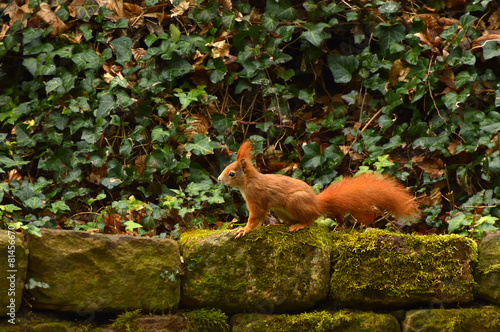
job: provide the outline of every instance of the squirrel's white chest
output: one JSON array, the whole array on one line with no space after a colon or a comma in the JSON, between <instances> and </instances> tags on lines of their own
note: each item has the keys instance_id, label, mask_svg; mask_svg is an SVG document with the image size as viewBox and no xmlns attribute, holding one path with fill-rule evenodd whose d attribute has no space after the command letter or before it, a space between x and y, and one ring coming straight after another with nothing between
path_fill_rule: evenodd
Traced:
<instances>
[{"instance_id":1,"label":"squirrel's white chest","mask_svg":"<svg viewBox=\"0 0 500 332\"><path fill-rule=\"evenodd\" d=\"M245 201L246 203L246 197L244 192L240 187L239 190Z\"/></svg>"}]
</instances>

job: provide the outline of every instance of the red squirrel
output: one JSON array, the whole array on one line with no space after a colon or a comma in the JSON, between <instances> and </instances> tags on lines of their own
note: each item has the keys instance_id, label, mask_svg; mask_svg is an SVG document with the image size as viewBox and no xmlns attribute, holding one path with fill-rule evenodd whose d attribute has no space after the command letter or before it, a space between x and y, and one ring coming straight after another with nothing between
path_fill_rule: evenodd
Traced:
<instances>
[{"instance_id":1,"label":"red squirrel","mask_svg":"<svg viewBox=\"0 0 500 332\"><path fill-rule=\"evenodd\" d=\"M397 217L417 217L419 213L416 202L403 186L392 179L379 174L367 173L344 179L332 184L317 195L308 184L298 179L283 175L273 174L263 174L258 171L251 162L251 146L250 141L245 141L238 150L236 161L227 166L217 180L224 185L237 187L240 191L247 204L249 215L248 221L245 227L236 231L236 238L242 237L253 229L259 227L266 217L269 210L273 211L276 215L290 226L289 231L294 232L312 224L320 216L334 217L339 223L343 223L344 217L348 212L357 222L365 224L373 223L376 215L376 211L387 210Z\"/></svg>"}]
</instances>

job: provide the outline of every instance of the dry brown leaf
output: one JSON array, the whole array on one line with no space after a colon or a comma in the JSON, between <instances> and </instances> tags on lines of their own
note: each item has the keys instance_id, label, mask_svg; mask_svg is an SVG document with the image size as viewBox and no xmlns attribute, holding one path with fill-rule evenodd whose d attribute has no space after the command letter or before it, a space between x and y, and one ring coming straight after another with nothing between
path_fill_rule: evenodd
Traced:
<instances>
[{"instance_id":1,"label":"dry brown leaf","mask_svg":"<svg viewBox=\"0 0 500 332\"><path fill-rule=\"evenodd\" d=\"M67 31L68 29L67 25L52 11L47 3L41 3L40 6L40 11L35 15L50 26L53 30L50 35L59 35L62 33Z\"/></svg>"},{"instance_id":2,"label":"dry brown leaf","mask_svg":"<svg viewBox=\"0 0 500 332\"><path fill-rule=\"evenodd\" d=\"M445 7L449 10L454 11L464 11L467 5L467 0L448 0Z\"/></svg>"},{"instance_id":3,"label":"dry brown leaf","mask_svg":"<svg viewBox=\"0 0 500 332\"><path fill-rule=\"evenodd\" d=\"M410 71L410 67L405 68L403 63L401 59L397 59L394 63L390 71L389 76L389 82L393 85L394 85L398 82L403 81L408 81L406 77Z\"/></svg>"},{"instance_id":4,"label":"dry brown leaf","mask_svg":"<svg viewBox=\"0 0 500 332\"><path fill-rule=\"evenodd\" d=\"M483 35L477 38L472 41L472 46L475 47L483 47L486 42L491 41L500 41L500 30L496 29L498 30L486 30L483 34Z\"/></svg>"},{"instance_id":5,"label":"dry brown leaf","mask_svg":"<svg viewBox=\"0 0 500 332\"><path fill-rule=\"evenodd\" d=\"M489 23L488 29L493 30L500 28L500 8L493 12L488 19L488 25Z\"/></svg>"},{"instance_id":6,"label":"dry brown leaf","mask_svg":"<svg viewBox=\"0 0 500 332\"><path fill-rule=\"evenodd\" d=\"M232 1L230 0L217 0L224 8L224 9L228 10L232 10L233 6L232 5Z\"/></svg>"},{"instance_id":7,"label":"dry brown leaf","mask_svg":"<svg viewBox=\"0 0 500 332\"><path fill-rule=\"evenodd\" d=\"M456 90L455 79L453 71L450 69L446 69L441 71L440 71L438 75L440 82L444 83L448 88L452 90Z\"/></svg>"},{"instance_id":8,"label":"dry brown leaf","mask_svg":"<svg viewBox=\"0 0 500 332\"><path fill-rule=\"evenodd\" d=\"M12 1L8 7L1 9L4 9L4 15L8 15L10 18L9 24L11 27L14 22L18 21L23 21L22 22L22 26L25 27L27 26L27 20L23 20L24 15L26 14L33 13L34 9L30 9L28 4L26 4L22 6L18 6L17 2L16 1Z\"/></svg>"},{"instance_id":9,"label":"dry brown leaf","mask_svg":"<svg viewBox=\"0 0 500 332\"><path fill-rule=\"evenodd\" d=\"M5 37L8 30L10 29L10 25L6 24L5 23L2 27L2 29L0 31L0 40L3 40Z\"/></svg>"},{"instance_id":10,"label":"dry brown leaf","mask_svg":"<svg viewBox=\"0 0 500 332\"><path fill-rule=\"evenodd\" d=\"M171 17L174 17L182 15L186 10L188 10L190 5L190 1L188 0L181 0L179 4L178 5L174 5L174 0L171 0L171 2L174 7L171 11Z\"/></svg>"},{"instance_id":11,"label":"dry brown leaf","mask_svg":"<svg viewBox=\"0 0 500 332\"><path fill-rule=\"evenodd\" d=\"M450 153L451 155L455 155L455 151L457 147L463 145L460 142L456 141L452 142L450 142L447 148L447 149Z\"/></svg>"},{"instance_id":12,"label":"dry brown leaf","mask_svg":"<svg viewBox=\"0 0 500 332\"><path fill-rule=\"evenodd\" d=\"M141 155L136 158L134 163L134 167L138 172L140 176L143 176L147 166L146 165L146 159L147 155Z\"/></svg>"},{"instance_id":13,"label":"dry brown leaf","mask_svg":"<svg viewBox=\"0 0 500 332\"><path fill-rule=\"evenodd\" d=\"M103 178L105 178L107 175L107 167L104 165L100 167L92 167L92 171L87 180L92 183L97 184L95 185L100 185Z\"/></svg>"},{"instance_id":14,"label":"dry brown leaf","mask_svg":"<svg viewBox=\"0 0 500 332\"><path fill-rule=\"evenodd\" d=\"M441 206L442 204L442 198L441 189L438 187L436 187L431 190L430 197L429 197L431 204L429 205L436 205Z\"/></svg>"},{"instance_id":15,"label":"dry brown leaf","mask_svg":"<svg viewBox=\"0 0 500 332\"><path fill-rule=\"evenodd\" d=\"M208 130L210 127L210 125L208 121L203 115L199 114L193 114L189 117L194 120L188 123L191 128L187 129L184 129L183 132L186 136L187 140L190 142L192 141L194 136L196 133L201 134L208 134Z\"/></svg>"},{"instance_id":16,"label":"dry brown leaf","mask_svg":"<svg viewBox=\"0 0 500 332\"><path fill-rule=\"evenodd\" d=\"M109 10L114 12L116 14L105 16L115 22L122 18L125 18L125 14L124 9L123 0L111 0L107 6L105 7Z\"/></svg>"},{"instance_id":17,"label":"dry brown leaf","mask_svg":"<svg viewBox=\"0 0 500 332\"><path fill-rule=\"evenodd\" d=\"M194 62L193 63L193 69L196 70L200 69L202 64L204 63L209 54L207 53L202 53L198 50L196 50L192 58L193 58Z\"/></svg>"},{"instance_id":18,"label":"dry brown leaf","mask_svg":"<svg viewBox=\"0 0 500 332\"><path fill-rule=\"evenodd\" d=\"M418 157L413 157L412 159L415 165L422 170L430 175L431 178L434 179L441 177L444 173L443 166L444 168L444 164L442 160L437 158L424 158L422 159Z\"/></svg>"},{"instance_id":19,"label":"dry brown leaf","mask_svg":"<svg viewBox=\"0 0 500 332\"><path fill-rule=\"evenodd\" d=\"M252 7L251 11L249 15L250 19L250 22L254 24L260 24L262 20L261 19L261 14L257 8L256 7Z\"/></svg>"},{"instance_id":20,"label":"dry brown leaf","mask_svg":"<svg viewBox=\"0 0 500 332\"><path fill-rule=\"evenodd\" d=\"M23 178L17 169L13 169L8 172L8 182L9 184L14 180L21 182Z\"/></svg>"},{"instance_id":21,"label":"dry brown leaf","mask_svg":"<svg viewBox=\"0 0 500 332\"><path fill-rule=\"evenodd\" d=\"M123 8L126 12L130 13L126 16L134 17L131 14L133 14L137 16L141 15L143 12L142 7L139 6L135 4L127 3L123 3Z\"/></svg>"},{"instance_id":22,"label":"dry brown leaf","mask_svg":"<svg viewBox=\"0 0 500 332\"><path fill-rule=\"evenodd\" d=\"M206 46L208 46L212 47L212 51L213 55L214 58L223 57L229 56L229 53L230 45L224 40L220 41L218 41L206 44Z\"/></svg>"},{"instance_id":23,"label":"dry brown leaf","mask_svg":"<svg viewBox=\"0 0 500 332\"><path fill-rule=\"evenodd\" d=\"M135 49L131 49L135 62L136 61L140 60L143 56L147 54L147 51L143 48L133 48Z\"/></svg>"},{"instance_id":24,"label":"dry brown leaf","mask_svg":"<svg viewBox=\"0 0 500 332\"><path fill-rule=\"evenodd\" d=\"M104 229L104 233L119 234L123 231L123 226L121 225L122 217L120 214L112 214L104 217L103 220L105 221L106 225Z\"/></svg>"}]
</instances>

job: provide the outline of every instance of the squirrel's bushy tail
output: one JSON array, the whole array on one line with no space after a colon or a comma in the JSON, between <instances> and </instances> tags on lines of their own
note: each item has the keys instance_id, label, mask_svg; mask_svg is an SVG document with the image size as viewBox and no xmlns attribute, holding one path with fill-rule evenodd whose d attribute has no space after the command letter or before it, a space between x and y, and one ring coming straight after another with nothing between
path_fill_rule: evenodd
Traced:
<instances>
[{"instance_id":1,"label":"squirrel's bushy tail","mask_svg":"<svg viewBox=\"0 0 500 332\"><path fill-rule=\"evenodd\" d=\"M414 199L408 192L405 187L394 180L383 175L371 173L366 173L350 178L345 178L340 181L329 186L324 191L317 195L321 210L326 216L331 215L341 223L344 221L344 216L348 213L358 222L366 224L374 222L375 216L384 210L390 212L396 217L401 217L406 218L419 216L419 211L416 203Z\"/></svg>"}]
</instances>

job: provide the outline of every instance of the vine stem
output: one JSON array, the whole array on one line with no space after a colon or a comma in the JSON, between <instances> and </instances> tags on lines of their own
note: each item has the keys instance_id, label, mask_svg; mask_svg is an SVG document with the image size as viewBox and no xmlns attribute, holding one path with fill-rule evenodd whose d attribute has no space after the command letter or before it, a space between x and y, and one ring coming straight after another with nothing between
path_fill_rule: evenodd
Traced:
<instances>
[{"instance_id":1,"label":"vine stem","mask_svg":"<svg viewBox=\"0 0 500 332\"><path fill-rule=\"evenodd\" d=\"M446 125L447 123L447 122L442 116L440 113L439 108L438 108L436 103L431 89L430 80L431 66L434 60L435 56L435 54L433 54L429 62L429 65L427 75L428 81L428 85L430 96L433 102L433 104L437 112L439 117L443 120Z\"/></svg>"}]
</instances>

